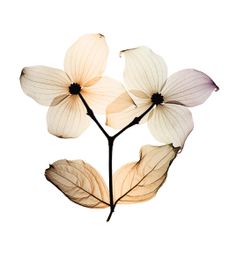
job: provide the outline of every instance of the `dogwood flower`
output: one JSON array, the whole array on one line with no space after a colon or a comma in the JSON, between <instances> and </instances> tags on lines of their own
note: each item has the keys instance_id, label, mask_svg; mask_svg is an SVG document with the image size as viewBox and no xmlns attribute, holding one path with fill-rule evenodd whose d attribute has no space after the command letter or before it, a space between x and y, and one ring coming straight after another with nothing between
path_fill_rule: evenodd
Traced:
<instances>
[{"instance_id":1,"label":"dogwood flower","mask_svg":"<svg viewBox=\"0 0 236 264\"><path fill-rule=\"evenodd\" d=\"M140 115L153 105L152 110L140 121L144 122L147 121L149 129L154 137L159 141L165 143L171 143L176 147L183 146L187 137L193 128L193 122L191 112L186 108L201 104L207 99L214 90L218 90L218 88L211 78L202 72L192 69L186 69L175 73L167 79L167 68L163 59L154 53L146 46L122 51L121 54L125 56L125 61L124 80L127 88L127 92L123 93L108 106L107 111L107 125L116 128L122 128L134 119L135 117Z\"/></svg>"},{"instance_id":2,"label":"dogwood flower","mask_svg":"<svg viewBox=\"0 0 236 264\"><path fill-rule=\"evenodd\" d=\"M52 134L62 138L77 137L89 126L90 120L86 113L86 109L78 95L81 94L92 109L98 113L105 113L106 106L118 96L125 91L121 83L110 78L101 76L105 69L108 53L108 48L104 36L100 34L89 34L81 37L69 48L66 54L64 64L64 71L58 69L41 66L26 67L22 71L20 79L21 85L24 92L40 104L50 106L48 112L47 117L48 131Z\"/></svg>"}]
</instances>

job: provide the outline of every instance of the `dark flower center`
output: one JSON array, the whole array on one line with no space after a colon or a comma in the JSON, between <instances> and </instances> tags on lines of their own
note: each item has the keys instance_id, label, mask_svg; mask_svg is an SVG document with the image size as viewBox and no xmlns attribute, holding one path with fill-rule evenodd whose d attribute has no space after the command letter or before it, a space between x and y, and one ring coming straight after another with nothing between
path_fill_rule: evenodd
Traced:
<instances>
[{"instance_id":1,"label":"dark flower center","mask_svg":"<svg viewBox=\"0 0 236 264\"><path fill-rule=\"evenodd\" d=\"M164 102L164 98L163 97L160 93L156 93L152 95L151 100L151 101L157 105L162 104Z\"/></svg>"},{"instance_id":2,"label":"dark flower center","mask_svg":"<svg viewBox=\"0 0 236 264\"><path fill-rule=\"evenodd\" d=\"M69 90L70 94L75 95L79 94L81 90L81 88L79 84L77 83L73 83L69 86Z\"/></svg>"}]
</instances>

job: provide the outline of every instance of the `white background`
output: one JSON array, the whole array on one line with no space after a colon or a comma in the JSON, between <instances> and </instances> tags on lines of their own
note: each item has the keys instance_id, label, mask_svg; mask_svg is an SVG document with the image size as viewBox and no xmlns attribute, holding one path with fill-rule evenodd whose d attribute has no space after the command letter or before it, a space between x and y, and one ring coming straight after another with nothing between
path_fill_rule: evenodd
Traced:
<instances>
[{"instance_id":1,"label":"white background","mask_svg":"<svg viewBox=\"0 0 236 264\"><path fill-rule=\"evenodd\" d=\"M235 125L236 70L235 66L236 54L235 27L236 23L234 1L148 1L78 1L10 1L1 1L0 8L0 39L1 131L0 234L0 263L6 264L25 263L57 263L115 263L182 263L236 263L236 214ZM44 170L57 159L83 159L97 168L107 180L107 155L106 140L94 124L80 138L73 140L61 140L47 133L46 120L47 108L39 105L22 92L19 82L19 76L23 66L42 65L63 68L64 55L68 47L82 34L98 32L105 35L110 49L110 56L106 74L119 79L122 78L123 62L118 55L119 50L146 44L164 58L169 68L169 74L185 68L195 68L209 74L220 88L219 93L213 93L205 104L192 109L195 124L195 128L187 141L183 152L177 157L170 170L167 180L154 199L141 204L118 206L109 224L105 222L109 209L99 210L84 208L71 202L50 183L44 178ZM132 128L117 140L115 148L115 169L127 162L138 159L138 151L142 145L156 143L144 125Z\"/></svg>"}]
</instances>

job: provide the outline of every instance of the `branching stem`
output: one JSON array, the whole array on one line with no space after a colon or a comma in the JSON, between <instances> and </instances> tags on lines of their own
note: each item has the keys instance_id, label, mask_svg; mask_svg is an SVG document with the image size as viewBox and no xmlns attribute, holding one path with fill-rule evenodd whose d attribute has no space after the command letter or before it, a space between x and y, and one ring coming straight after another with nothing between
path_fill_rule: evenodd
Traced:
<instances>
[{"instance_id":1,"label":"branching stem","mask_svg":"<svg viewBox=\"0 0 236 264\"><path fill-rule=\"evenodd\" d=\"M80 92L78 95L86 108L87 112L87 114L97 125L103 134L104 134L108 141L108 161L109 181L109 191L110 207L110 211L109 215L107 219L107 223L109 221L114 211L116 204L116 202L114 202L113 195L113 176L112 178L113 172L112 167L113 147L115 139L125 131L134 125L139 124L140 120L155 106L155 102L143 113L139 116L134 118L130 123L113 136L110 136L99 122L94 114L93 110L91 109L84 98Z\"/></svg>"}]
</instances>

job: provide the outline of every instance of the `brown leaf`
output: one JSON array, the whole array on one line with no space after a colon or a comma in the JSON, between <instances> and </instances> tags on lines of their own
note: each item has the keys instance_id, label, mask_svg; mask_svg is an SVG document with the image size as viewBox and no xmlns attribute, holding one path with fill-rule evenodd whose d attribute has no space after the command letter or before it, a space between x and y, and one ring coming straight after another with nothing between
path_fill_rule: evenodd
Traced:
<instances>
[{"instance_id":1,"label":"brown leaf","mask_svg":"<svg viewBox=\"0 0 236 264\"><path fill-rule=\"evenodd\" d=\"M72 161L66 160L58 160L51 165L45 172L46 178L56 186L60 190L71 200L76 203L86 207L95 208L104 208L109 206L109 196L107 188L105 183L99 173L90 165L81 160L76 160Z\"/></svg>"},{"instance_id":2,"label":"brown leaf","mask_svg":"<svg viewBox=\"0 0 236 264\"><path fill-rule=\"evenodd\" d=\"M132 203L144 201L152 198L164 182L167 176L167 172L171 163L176 156L179 149L175 148L171 145L157 146L153 146L147 145L142 148L140 154L140 160L137 162L133 162L125 165L120 168L114 175L114 199L115 203Z\"/></svg>"}]
</instances>

